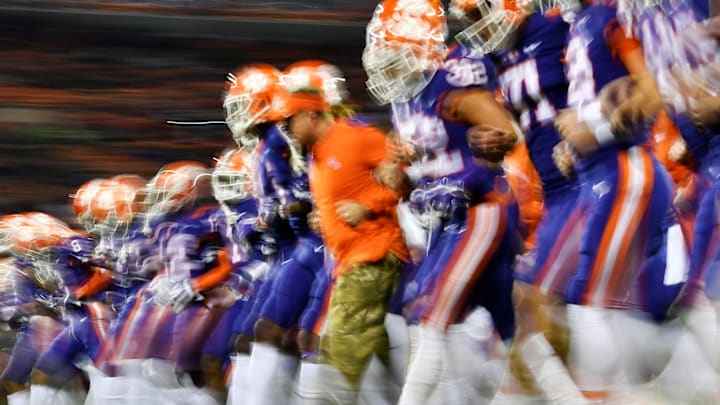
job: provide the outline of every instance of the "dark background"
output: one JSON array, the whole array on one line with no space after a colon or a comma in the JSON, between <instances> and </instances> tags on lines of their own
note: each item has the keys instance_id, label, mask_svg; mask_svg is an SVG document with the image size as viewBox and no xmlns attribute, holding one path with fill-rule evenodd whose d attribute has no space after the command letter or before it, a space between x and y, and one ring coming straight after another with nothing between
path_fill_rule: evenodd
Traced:
<instances>
[{"instance_id":1,"label":"dark background","mask_svg":"<svg viewBox=\"0 0 720 405\"><path fill-rule=\"evenodd\" d=\"M364 42L364 30L377 1L212 1L157 0L153 1L61 1L7 0L0 2L0 194L0 214L39 209L68 219L68 195L87 179L131 172L150 177L165 163L183 158L212 163L212 157L233 143L225 125L179 126L165 124L169 121L223 120L222 99L225 74L248 62L263 61L282 68L299 59L324 59L339 66L347 77L352 99L363 111L382 122L386 116L384 109L374 106L367 98L360 58Z\"/></svg>"}]
</instances>

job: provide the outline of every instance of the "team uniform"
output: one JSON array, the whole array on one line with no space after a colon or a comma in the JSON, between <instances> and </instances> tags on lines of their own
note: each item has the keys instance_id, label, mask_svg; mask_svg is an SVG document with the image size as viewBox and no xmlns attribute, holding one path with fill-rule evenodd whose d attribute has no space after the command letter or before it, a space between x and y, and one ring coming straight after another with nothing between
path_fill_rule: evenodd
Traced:
<instances>
[{"instance_id":1,"label":"team uniform","mask_svg":"<svg viewBox=\"0 0 720 405\"><path fill-rule=\"evenodd\" d=\"M274 124L267 129L258 146L257 189L255 194L261 199L259 217L263 224L261 238L271 238L274 246L268 257L269 270L267 276L257 290L250 313L245 315L241 332L248 336L254 336L254 328L265 319L286 329L295 325L307 299L314 274L307 271L305 265L308 258L297 255L305 250L297 250L309 246L306 241L300 243L289 218L283 218L280 214L281 205L297 200L293 195L293 185L296 180L290 163L291 153L287 138L279 124ZM288 390L284 387L292 381L298 360L293 356L281 355L275 346L260 341L253 344L247 376L252 376L254 380L246 394L246 398L255 403L272 403L285 401Z\"/></svg>"},{"instance_id":2,"label":"team uniform","mask_svg":"<svg viewBox=\"0 0 720 405\"><path fill-rule=\"evenodd\" d=\"M40 356L35 367L49 375L67 380L79 371L76 367L88 359L94 363L99 357L101 346L107 337L109 326L114 314L99 299L105 287L109 286L110 279L106 278L104 283L97 282L94 268L88 263L94 250L94 241L82 235L68 237L56 247L55 254L56 272L70 297L84 300L67 304L65 314L68 326L52 343L48 349ZM71 375L57 375L66 369L68 365L74 365Z\"/></svg>"},{"instance_id":3,"label":"team uniform","mask_svg":"<svg viewBox=\"0 0 720 405\"><path fill-rule=\"evenodd\" d=\"M155 351L160 358L169 358L171 323L167 322L172 310L166 305L160 305L153 300L153 292L151 288L151 282L160 268L161 245L169 238L173 220L178 215L167 215L166 218L157 219L151 224L149 233L139 224L135 231L130 233L122 248L118 263L118 272L132 282L124 283L119 286L123 294L131 294L129 299L118 316L112 332L113 337L107 349L109 363L114 366L119 360L152 358ZM161 325L165 325L165 340L154 345L151 336Z\"/></svg>"},{"instance_id":4,"label":"team uniform","mask_svg":"<svg viewBox=\"0 0 720 405\"><path fill-rule=\"evenodd\" d=\"M578 242L583 225L583 218L580 211L575 209L580 187L575 179L569 180L559 172L552 158L553 147L561 140L553 122L557 111L566 107L567 99L567 84L563 63L564 52L569 25L558 15L546 15L537 10L529 15L517 34L519 38L513 50L500 53L497 57L498 63L499 80L509 109L514 112L525 133L528 152L542 182L544 208L543 217L536 233L537 246L530 256L531 266L519 266L515 276L517 280L536 285L543 293L562 294L568 279L573 273L577 262Z\"/></svg>"},{"instance_id":5,"label":"team uniform","mask_svg":"<svg viewBox=\"0 0 720 405\"><path fill-rule=\"evenodd\" d=\"M630 310L649 318L663 319L679 289L679 285L664 285L666 237L669 228L675 221L671 200L672 183L667 173L657 160L647 142L647 127L635 128L630 140L609 142L578 160L576 169L583 188L581 202L587 214L586 228L582 237L578 267L566 290L566 301L573 305L568 307L568 320L571 330L571 348L577 372L576 381L580 390L598 395L607 395L618 369L624 366L621 352L628 349L632 336L620 330L653 325L628 316ZM638 48L637 40L627 39L617 20L615 8L604 4L593 4L580 11L571 27L566 57L570 82L567 105L577 108L578 116L593 131L611 130L603 119L598 94L603 87L614 80L629 75L621 60L628 53ZM615 348L610 354L601 358L596 355L598 346Z\"/></svg>"},{"instance_id":6,"label":"team uniform","mask_svg":"<svg viewBox=\"0 0 720 405\"><path fill-rule=\"evenodd\" d=\"M580 160L577 169L585 190L583 204L587 204L589 214L581 248L581 257L577 272L567 290L567 302L610 308L646 308L644 303L635 301L638 297L628 298L638 275L627 271L629 263L636 263L635 269L643 266L646 257L653 257L664 245L664 235L668 225L668 215L672 216L669 204L671 185L666 171L662 168L647 144L647 135L639 133L629 142L608 145ZM614 7L599 4L584 8L573 24L567 54L570 82L569 105L580 108L580 116L592 125L591 116L599 106L599 101L594 98L605 85L616 79L628 75L627 71L618 59L620 50L613 49L610 35L622 35Z\"/></svg>"},{"instance_id":7,"label":"team uniform","mask_svg":"<svg viewBox=\"0 0 720 405\"><path fill-rule=\"evenodd\" d=\"M720 298L717 272L713 271L718 249L718 232L714 222L716 218L715 199L719 188L717 179L720 165L720 141L712 130L695 125L687 110L686 102L683 98L682 90L673 75L671 68L678 64L686 71L700 75L697 80L712 80L702 76L703 68L717 66L717 46L713 40L701 34L691 36L698 31L686 29L708 18L705 2L669 4L663 1L662 5L647 8L639 17L635 28L644 45L646 62L657 80L662 93L669 102L675 121L691 155L700 165L699 175L710 180L711 184L710 189L702 198L697 213L688 279L688 287L684 293L683 302L690 305L699 291L703 291L712 299ZM686 30L691 34L684 34Z\"/></svg>"},{"instance_id":8,"label":"team uniform","mask_svg":"<svg viewBox=\"0 0 720 405\"><path fill-rule=\"evenodd\" d=\"M460 321L464 312L471 304L482 304L491 312L499 333L504 339L513 335L514 320L510 298L511 284L511 266L517 244L514 231L517 223L517 208L505 198L509 190L501 169L493 170L475 164L465 137L470 125L440 117L438 113L446 95L451 91L479 87L492 92L497 84L492 65L488 59L479 59L470 55L462 47L456 47L445 60L444 69L438 71L421 93L406 104L393 105L393 123L398 134L422 150L426 157L410 166L406 171L417 181L427 183L415 204L421 206L419 210L432 211L434 202L445 198L452 207L452 195L443 192L443 185L459 185L471 197L466 213L461 206L430 231L432 235L426 258L419 264L416 280L419 296L413 300L410 320L431 325L443 331L451 324Z\"/></svg>"},{"instance_id":9,"label":"team uniform","mask_svg":"<svg viewBox=\"0 0 720 405\"><path fill-rule=\"evenodd\" d=\"M273 322L286 329L296 326L309 299L310 292L319 272L324 269L324 246L321 238L309 229L306 218L290 216L289 222L297 238L297 244L288 259L282 263L274 280L271 292L264 302L260 316ZM309 185L306 175L294 179L290 195L282 196L281 201L283 205L297 201L303 201L310 204L309 193Z\"/></svg>"},{"instance_id":10,"label":"team uniform","mask_svg":"<svg viewBox=\"0 0 720 405\"><path fill-rule=\"evenodd\" d=\"M281 199L288 197L292 189L292 170L289 162L290 152L286 141L277 126L272 125L265 133L258 146L257 186L256 195L260 200L259 215L261 220L265 223L262 232L260 243L267 247L266 251L270 266L267 276L256 290L255 300L251 312L246 318L240 332L248 336L254 336L254 324L261 316L261 312L268 296L272 293L273 282L278 274L279 265L288 260L294 249L297 241L295 234L287 220L280 217L278 211Z\"/></svg>"},{"instance_id":11,"label":"team uniform","mask_svg":"<svg viewBox=\"0 0 720 405\"><path fill-rule=\"evenodd\" d=\"M719 298L717 263L720 236L717 225L717 203L720 143L715 130L695 123L689 110L690 103L681 81L689 81L691 85L704 85L712 90L717 90L717 73L718 59L717 44L701 23L710 17L708 2L700 0L687 2L662 1L641 9L630 8L623 13L623 22L643 43L645 61L658 84L663 100L685 143L690 156L698 163L695 174L701 191L697 212L688 212L695 217L688 274L679 273L680 280L688 279L679 301L678 312L687 331L677 344L675 352L661 378L667 395L677 402L687 402L691 398L716 398L715 386L717 365L717 310L706 304L706 297L715 301ZM693 390L672 389L680 381L686 382L688 377L694 380L682 385L698 387ZM687 370L690 363L694 372L687 376L682 370Z\"/></svg>"},{"instance_id":12,"label":"team uniform","mask_svg":"<svg viewBox=\"0 0 720 405\"><path fill-rule=\"evenodd\" d=\"M199 371L202 349L207 339L228 307L234 303L234 296L224 285L230 274L232 267L220 259L218 253L222 249L226 249L221 233L225 220L224 213L212 204L192 209L177 219L178 230L169 238L165 261L165 276L175 285L185 283L198 295L183 307L178 307L178 302L173 308L176 312L172 335L172 347L176 370L185 371Z\"/></svg>"},{"instance_id":13,"label":"team uniform","mask_svg":"<svg viewBox=\"0 0 720 405\"><path fill-rule=\"evenodd\" d=\"M257 200L253 197L240 202L229 206L232 212L238 214L239 218L235 223L227 223L227 215L223 218L225 222L221 221L219 231L225 247L230 253L230 258L232 266L232 271L226 283L227 288L231 289L236 295L236 300L231 307L227 309L211 334L204 346L203 355L220 360L223 364L227 362L230 349L230 343L233 332L233 326L238 318L242 324L246 318L242 315L247 313L252 305L253 286L249 280L253 280L253 276L244 272L251 266L265 266L263 262L265 256L248 240L236 241L236 233L247 234L236 229L254 226L257 219Z\"/></svg>"},{"instance_id":14,"label":"team uniform","mask_svg":"<svg viewBox=\"0 0 720 405\"><path fill-rule=\"evenodd\" d=\"M59 316L48 316L48 314L38 314L29 317L20 328L8 363L0 376L0 382L8 381L21 384L28 382L31 370L34 366L39 355L45 351L56 337L62 332L65 326ZM58 291L49 291L39 285L32 274L34 270L30 264L19 259L15 259L16 270L14 276L14 285L16 297L17 308L34 303L45 306L52 311L57 303Z\"/></svg>"},{"instance_id":15,"label":"team uniform","mask_svg":"<svg viewBox=\"0 0 720 405\"><path fill-rule=\"evenodd\" d=\"M393 123L399 136L419 148L424 157L406 169L412 179L422 185L411 194L411 207L429 222L427 254L420 263L414 280L417 296L406 287L406 297L411 299L406 316L410 323L419 323L417 354L408 367L407 375L399 403L416 403L432 395L444 395L436 388L442 377L444 383L459 384L463 390L467 382L454 376L461 364L451 361L469 349L451 343L450 325L461 323L471 309L481 305L489 311L496 331L502 339L508 339L514 335L515 321L511 298L513 262L523 243L517 235L518 211L501 167L494 169L475 163L466 139L470 124L449 118L455 111L442 116L446 98L451 92L479 88L494 94L498 83L491 60L487 57L478 57L459 46L451 49L443 64L420 93L406 103L393 105Z\"/></svg>"}]
</instances>

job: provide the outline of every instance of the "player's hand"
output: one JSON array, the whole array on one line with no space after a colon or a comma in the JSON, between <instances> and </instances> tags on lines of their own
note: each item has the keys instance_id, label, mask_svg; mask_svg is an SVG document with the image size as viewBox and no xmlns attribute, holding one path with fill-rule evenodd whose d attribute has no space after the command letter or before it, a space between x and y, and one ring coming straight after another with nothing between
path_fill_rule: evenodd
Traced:
<instances>
[{"instance_id":1,"label":"player's hand","mask_svg":"<svg viewBox=\"0 0 720 405\"><path fill-rule=\"evenodd\" d=\"M276 220L279 215L279 210L280 206L279 201L269 198L261 201L258 208L258 216L256 226L257 229L262 230L266 230L272 226L276 221Z\"/></svg>"},{"instance_id":2,"label":"player's hand","mask_svg":"<svg viewBox=\"0 0 720 405\"><path fill-rule=\"evenodd\" d=\"M170 302L173 310L177 313L181 312L191 301L202 300L202 297L193 290L189 280L184 280L184 281L175 285L170 291L169 298L170 296Z\"/></svg>"},{"instance_id":3,"label":"player's hand","mask_svg":"<svg viewBox=\"0 0 720 405\"><path fill-rule=\"evenodd\" d=\"M564 109L559 112L555 120L555 125L563 140L567 141L575 150L582 155L589 153L598 148L598 144L595 137L585 124L584 122L580 121L576 109Z\"/></svg>"},{"instance_id":4,"label":"player's hand","mask_svg":"<svg viewBox=\"0 0 720 405\"><path fill-rule=\"evenodd\" d=\"M319 337L312 332L307 330L302 329L298 331L297 339L297 343L301 353L303 361L310 362L317 362L317 350Z\"/></svg>"},{"instance_id":5,"label":"player's hand","mask_svg":"<svg viewBox=\"0 0 720 405\"><path fill-rule=\"evenodd\" d=\"M498 162L502 161L506 153L510 151L517 141L517 135L513 132L487 125L478 125L470 128L466 133L467 141L473 156L485 159L491 162Z\"/></svg>"},{"instance_id":6,"label":"player's hand","mask_svg":"<svg viewBox=\"0 0 720 405\"><path fill-rule=\"evenodd\" d=\"M409 193L412 188L412 185L409 177L399 164L393 163L387 163L379 166L374 169L374 176L379 183L393 191L404 196Z\"/></svg>"},{"instance_id":7,"label":"player's hand","mask_svg":"<svg viewBox=\"0 0 720 405\"><path fill-rule=\"evenodd\" d=\"M623 76L612 81L603 87L600 91L598 97L600 101L601 111L605 117L611 117L620 104L625 100L630 99L634 86L634 82L630 76Z\"/></svg>"},{"instance_id":8,"label":"player's hand","mask_svg":"<svg viewBox=\"0 0 720 405\"><path fill-rule=\"evenodd\" d=\"M308 215L307 217L308 225L312 231L316 233L317 235L321 235L320 219L319 212L315 209L313 209Z\"/></svg>"},{"instance_id":9,"label":"player's hand","mask_svg":"<svg viewBox=\"0 0 720 405\"><path fill-rule=\"evenodd\" d=\"M678 69L673 72L673 77L679 88L679 94L681 94L688 113L697 127L716 129L720 126L720 95L716 86L709 83L716 83L720 77L720 68L715 66L703 66L696 71L689 72L682 69Z\"/></svg>"},{"instance_id":10,"label":"player's hand","mask_svg":"<svg viewBox=\"0 0 720 405\"><path fill-rule=\"evenodd\" d=\"M565 177L569 178L573 176L575 163L574 155L572 151L571 146L567 141L560 141L553 149L552 157L555 164L558 169Z\"/></svg>"},{"instance_id":11,"label":"player's hand","mask_svg":"<svg viewBox=\"0 0 720 405\"><path fill-rule=\"evenodd\" d=\"M174 286L172 282L167 277L161 276L156 276L150 283L147 290L151 293L153 302L158 305L161 306L172 304L173 298L173 290Z\"/></svg>"},{"instance_id":12,"label":"player's hand","mask_svg":"<svg viewBox=\"0 0 720 405\"><path fill-rule=\"evenodd\" d=\"M615 109L608 115L612 130L614 134L631 136L636 128L645 121L655 116L661 110L662 106L660 95L653 78L648 74L636 76L632 78L633 82L629 95L621 100Z\"/></svg>"},{"instance_id":13,"label":"player's hand","mask_svg":"<svg viewBox=\"0 0 720 405\"><path fill-rule=\"evenodd\" d=\"M361 222L370 218L370 210L362 204L358 202L349 200L344 200L336 203L336 212L339 217L349 225L353 227L357 226Z\"/></svg>"}]
</instances>

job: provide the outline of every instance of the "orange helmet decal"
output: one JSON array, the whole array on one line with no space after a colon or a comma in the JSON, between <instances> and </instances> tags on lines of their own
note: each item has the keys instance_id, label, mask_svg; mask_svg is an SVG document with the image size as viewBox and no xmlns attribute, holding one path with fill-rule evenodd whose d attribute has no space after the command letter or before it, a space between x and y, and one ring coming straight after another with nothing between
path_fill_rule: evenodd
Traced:
<instances>
[{"instance_id":1,"label":"orange helmet decal","mask_svg":"<svg viewBox=\"0 0 720 405\"><path fill-rule=\"evenodd\" d=\"M327 62L319 60L302 60L294 63L288 66L283 72L280 83L284 89L291 92L310 87L319 89L323 92L327 102L332 105L339 105L347 96L347 90L345 84L346 80L342 73L338 67Z\"/></svg>"},{"instance_id":2,"label":"orange helmet decal","mask_svg":"<svg viewBox=\"0 0 720 405\"><path fill-rule=\"evenodd\" d=\"M207 191L207 185L208 167L199 162L191 161L177 161L166 165L161 168L148 185L146 199L147 209L150 216L163 214L176 211L185 207Z\"/></svg>"},{"instance_id":3,"label":"orange helmet decal","mask_svg":"<svg viewBox=\"0 0 720 405\"><path fill-rule=\"evenodd\" d=\"M227 87L223 105L226 113L226 121L233 134L245 132L252 126L262 123L276 120L277 115L272 111L273 98L281 76L281 72L271 65L260 63L246 65L228 75Z\"/></svg>"}]
</instances>

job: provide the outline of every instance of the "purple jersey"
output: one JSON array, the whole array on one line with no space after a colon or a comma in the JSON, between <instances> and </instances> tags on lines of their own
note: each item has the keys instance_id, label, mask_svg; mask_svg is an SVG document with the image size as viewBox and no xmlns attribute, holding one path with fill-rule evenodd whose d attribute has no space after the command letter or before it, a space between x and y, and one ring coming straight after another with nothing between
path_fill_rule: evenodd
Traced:
<instances>
[{"instance_id":1,"label":"purple jersey","mask_svg":"<svg viewBox=\"0 0 720 405\"><path fill-rule=\"evenodd\" d=\"M261 215L269 227L268 231L278 244L287 244L294 243L295 239L294 234L287 220L280 218L277 214L278 205L285 203L292 198L292 189L294 176L290 162L290 150L287 141L277 126L273 124L265 133L258 147L259 163L257 172L259 178L256 185L259 189L255 192L262 201L261 208Z\"/></svg>"},{"instance_id":2,"label":"purple jersey","mask_svg":"<svg viewBox=\"0 0 720 405\"><path fill-rule=\"evenodd\" d=\"M584 8L578 14L570 29L570 37L566 54L567 73L570 83L568 91L568 105L577 108L578 115L589 127L594 128L609 124L602 111L599 95L601 90L607 85L617 79L630 74L616 53L611 47L610 40L611 36L621 29L617 16L617 9L613 6L602 4L594 4ZM609 145L610 148L624 149L635 144L640 144L647 141L647 129L637 128L631 141L620 145ZM580 171L585 171L581 168L586 162L578 166ZM589 161L594 159L584 159Z\"/></svg>"},{"instance_id":3,"label":"purple jersey","mask_svg":"<svg viewBox=\"0 0 720 405\"><path fill-rule=\"evenodd\" d=\"M114 284L111 291L107 292L108 301L116 312L121 312L130 299L135 296L137 291L152 278L152 274L148 273L148 266L157 256L157 240L155 236L157 229L165 223L160 219L151 223L151 232L147 234L143 232L144 221L141 216L133 222L127 235L123 241L114 241L120 248L115 253L115 265Z\"/></svg>"},{"instance_id":4,"label":"purple jersey","mask_svg":"<svg viewBox=\"0 0 720 405\"><path fill-rule=\"evenodd\" d=\"M254 230L254 226L257 221L258 209L258 201L254 198L249 198L238 203L228 205L228 207L236 216L236 220L233 224L228 224L226 214L220 210L216 213L217 217L216 222L219 222L219 232L224 245L228 250L231 262L235 267L256 259L261 261L263 258L258 246L248 237Z\"/></svg>"},{"instance_id":5,"label":"purple jersey","mask_svg":"<svg viewBox=\"0 0 720 405\"><path fill-rule=\"evenodd\" d=\"M223 247L222 229L225 225L224 216L218 206L203 206L191 210L182 215L170 225L165 228L166 233L161 236L160 255L164 262L164 269L172 280L177 281L185 280L199 276L216 265L217 251Z\"/></svg>"},{"instance_id":6,"label":"purple jersey","mask_svg":"<svg viewBox=\"0 0 720 405\"><path fill-rule=\"evenodd\" d=\"M85 284L94 273L89 262L94 252L96 244L95 240L83 235L78 234L66 238L59 243L55 248L53 254L53 260L55 264L55 270L68 293L72 293Z\"/></svg>"},{"instance_id":7,"label":"purple jersey","mask_svg":"<svg viewBox=\"0 0 720 405\"><path fill-rule=\"evenodd\" d=\"M520 32L517 45L514 50L497 55L500 84L509 109L514 113L526 134L526 142L531 159L542 181L544 192L555 190L561 192L575 185L575 181L569 181L559 172L552 159L552 149L560 140L560 136L554 126L554 121L557 111L566 107L568 83L565 74L563 60L569 26L560 16L548 16L538 12L530 15Z\"/></svg>"},{"instance_id":8,"label":"purple jersey","mask_svg":"<svg viewBox=\"0 0 720 405\"><path fill-rule=\"evenodd\" d=\"M15 263L17 270L13 272L13 282L14 294L18 303L21 304L38 301L45 303L50 296L50 292L41 287L34 279L32 275L34 271L31 264L18 259Z\"/></svg>"},{"instance_id":9,"label":"purple jersey","mask_svg":"<svg viewBox=\"0 0 720 405\"><path fill-rule=\"evenodd\" d=\"M568 104L572 106L579 106L596 100L601 89L615 79L628 75L628 71L620 60L616 58L607 41L607 34L620 27L616 14L617 11L615 7L602 4L596 4L584 8L577 16L571 27L567 53L568 76L570 80L570 84L568 92Z\"/></svg>"},{"instance_id":10,"label":"purple jersey","mask_svg":"<svg viewBox=\"0 0 720 405\"><path fill-rule=\"evenodd\" d=\"M452 91L473 88L483 88L493 92L497 86L492 64L488 57L477 57L468 53L464 48L458 46L453 49L445 60L443 68L438 71L422 92L407 103L393 105L392 114L393 124L398 135L413 144L424 153L423 159L412 163L408 171L412 179L429 181L444 178L464 181L467 191L478 197L493 189L495 172L491 173L475 164L466 139L466 133L470 126L466 123L447 120L442 118L439 113L445 97Z\"/></svg>"}]
</instances>

